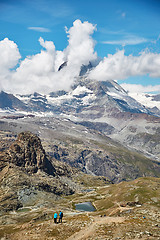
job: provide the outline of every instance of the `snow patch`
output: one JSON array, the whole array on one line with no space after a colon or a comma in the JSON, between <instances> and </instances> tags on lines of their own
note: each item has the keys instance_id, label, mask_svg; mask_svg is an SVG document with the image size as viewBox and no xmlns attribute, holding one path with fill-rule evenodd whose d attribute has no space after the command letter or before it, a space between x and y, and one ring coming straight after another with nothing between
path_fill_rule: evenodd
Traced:
<instances>
[{"instance_id":1,"label":"snow patch","mask_svg":"<svg viewBox=\"0 0 160 240\"><path fill-rule=\"evenodd\" d=\"M86 96L82 99L84 105L86 105L90 103L96 99L96 98L95 94L88 94L90 95Z\"/></svg>"},{"instance_id":2,"label":"snow patch","mask_svg":"<svg viewBox=\"0 0 160 240\"><path fill-rule=\"evenodd\" d=\"M147 97L145 93L137 93L129 92L128 94L137 101L141 103L143 105L150 108L157 107L159 110L160 108L160 102L158 101L151 100L153 99L153 96L152 95L148 95L147 93Z\"/></svg>"},{"instance_id":3,"label":"snow patch","mask_svg":"<svg viewBox=\"0 0 160 240\"><path fill-rule=\"evenodd\" d=\"M90 93L92 93L92 91L84 86L78 86L77 88L73 90L72 94L74 95L78 95L77 96L81 94Z\"/></svg>"}]
</instances>

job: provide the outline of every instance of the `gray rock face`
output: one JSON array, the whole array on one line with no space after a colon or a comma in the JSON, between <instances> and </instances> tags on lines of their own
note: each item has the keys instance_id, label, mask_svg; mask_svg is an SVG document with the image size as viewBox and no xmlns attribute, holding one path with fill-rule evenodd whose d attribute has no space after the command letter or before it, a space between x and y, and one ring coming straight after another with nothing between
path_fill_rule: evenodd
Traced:
<instances>
[{"instance_id":1,"label":"gray rock face","mask_svg":"<svg viewBox=\"0 0 160 240\"><path fill-rule=\"evenodd\" d=\"M12 94L8 94L2 91L0 93L0 108L4 109L6 108L15 109L13 108L18 108L20 110L27 110L27 108L26 104L25 104L17 98Z\"/></svg>"},{"instance_id":2,"label":"gray rock face","mask_svg":"<svg viewBox=\"0 0 160 240\"><path fill-rule=\"evenodd\" d=\"M116 183L123 181L126 181L147 175L152 176L160 176L160 166L156 162L152 162L148 160L126 150L120 147L116 149L111 152L107 150L107 144L106 147L106 151L104 148L95 149L90 146L90 147L82 149L78 149L77 145L77 150L67 149L62 146L53 145L52 148L52 154L56 159L60 161L65 162L79 169L85 173L100 176L104 176L108 178L111 182Z\"/></svg>"},{"instance_id":3,"label":"gray rock face","mask_svg":"<svg viewBox=\"0 0 160 240\"><path fill-rule=\"evenodd\" d=\"M66 65L67 67L67 61L65 62L59 66L58 71L61 71Z\"/></svg>"}]
</instances>

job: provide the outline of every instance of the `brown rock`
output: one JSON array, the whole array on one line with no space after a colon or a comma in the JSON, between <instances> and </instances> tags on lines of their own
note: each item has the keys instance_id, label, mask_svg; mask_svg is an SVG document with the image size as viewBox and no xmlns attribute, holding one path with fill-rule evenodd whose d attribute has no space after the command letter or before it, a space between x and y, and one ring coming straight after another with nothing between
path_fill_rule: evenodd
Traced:
<instances>
[{"instance_id":1,"label":"brown rock","mask_svg":"<svg viewBox=\"0 0 160 240\"><path fill-rule=\"evenodd\" d=\"M15 164L15 165L20 167L30 173L35 173L39 170L43 171L49 174L54 176L55 174L55 170L53 166L47 157L45 151L42 146L41 141L37 136L29 132L23 132L18 135L18 136L17 140L12 144L7 152L0 156L2 161L0 167L3 168L6 164L7 162Z\"/></svg>"}]
</instances>

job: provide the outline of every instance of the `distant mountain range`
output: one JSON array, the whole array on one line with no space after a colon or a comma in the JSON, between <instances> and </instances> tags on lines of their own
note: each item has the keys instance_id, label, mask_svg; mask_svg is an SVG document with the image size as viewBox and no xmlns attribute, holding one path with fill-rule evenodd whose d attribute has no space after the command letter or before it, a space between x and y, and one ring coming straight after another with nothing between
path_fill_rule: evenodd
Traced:
<instances>
[{"instance_id":1,"label":"distant mountain range","mask_svg":"<svg viewBox=\"0 0 160 240\"><path fill-rule=\"evenodd\" d=\"M63 90L55 92L45 95L37 93L26 95L14 95L1 92L0 96L1 118L21 118L33 115L40 118L45 117L53 117L71 121L75 124L74 127L80 125L90 130L93 130L118 142L129 149L139 152L153 160L160 161L160 95L143 95L143 97L137 94L136 96L130 96L117 82L112 80L102 81L94 81L88 78L88 72L94 67L90 64L87 66L82 66L79 77L76 80L70 91L67 92ZM59 67L59 71L67 65L66 62Z\"/></svg>"},{"instance_id":2,"label":"distant mountain range","mask_svg":"<svg viewBox=\"0 0 160 240\"><path fill-rule=\"evenodd\" d=\"M99 82L88 79L88 75L86 74L79 77L69 92L63 90L51 93L47 95L40 94L35 92L35 93L27 95L21 95L19 94L15 95L6 93L2 91L0 93L0 108L4 110L10 110L32 112L51 112L54 114L62 114L69 115L69 113L75 116L80 118L84 118L82 115L84 111L94 108L98 105L101 109L105 107L105 111L110 115L117 112L144 113L155 116L160 117L160 95L138 94L129 94L116 82L112 80L104 81L99 81ZM86 71L82 67L81 71Z\"/></svg>"}]
</instances>

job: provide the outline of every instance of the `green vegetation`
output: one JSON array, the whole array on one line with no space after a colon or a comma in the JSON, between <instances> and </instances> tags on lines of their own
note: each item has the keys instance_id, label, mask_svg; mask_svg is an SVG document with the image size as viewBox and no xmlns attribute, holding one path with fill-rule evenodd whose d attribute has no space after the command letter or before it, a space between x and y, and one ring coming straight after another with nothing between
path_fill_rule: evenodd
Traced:
<instances>
[{"instance_id":1,"label":"green vegetation","mask_svg":"<svg viewBox=\"0 0 160 240\"><path fill-rule=\"evenodd\" d=\"M96 205L98 208L98 210L104 209L104 208L108 209L113 203L117 203L117 202L121 203L135 202L135 204L146 204L155 205L160 208L160 179L158 178L147 178L143 177L130 182L123 182L118 184L110 185L109 187L97 190L97 193L101 194L102 197L103 195L103 199L99 200L96 201Z\"/></svg>"}]
</instances>

